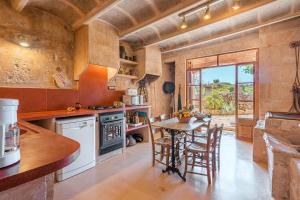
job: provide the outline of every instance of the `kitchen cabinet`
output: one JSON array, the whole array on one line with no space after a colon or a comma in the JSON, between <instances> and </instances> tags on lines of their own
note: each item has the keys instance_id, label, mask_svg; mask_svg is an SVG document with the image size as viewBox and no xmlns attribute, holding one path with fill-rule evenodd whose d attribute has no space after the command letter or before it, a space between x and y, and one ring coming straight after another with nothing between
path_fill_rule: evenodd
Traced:
<instances>
[{"instance_id":1,"label":"kitchen cabinet","mask_svg":"<svg viewBox=\"0 0 300 200\"><path fill-rule=\"evenodd\" d=\"M74 66L74 80L78 80L82 72L86 70L89 64L96 65L103 67L107 67L108 71L108 79L114 76L118 71L120 62L119 57L119 37L117 32L114 28L109 25L96 20L87 25L82 27L76 31L75 36Z\"/></svg>"}]
</instances>

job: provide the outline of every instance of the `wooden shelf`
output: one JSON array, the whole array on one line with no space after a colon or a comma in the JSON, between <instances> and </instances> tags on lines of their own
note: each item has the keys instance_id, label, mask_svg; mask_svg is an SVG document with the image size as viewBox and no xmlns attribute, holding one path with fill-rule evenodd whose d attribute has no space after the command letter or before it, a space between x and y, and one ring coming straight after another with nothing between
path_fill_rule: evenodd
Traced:
<instances>
[{"instance_id":1,"label":"wooden shelf","mask_svg":"<svg viewBox=\"0 0 300 200\"><path fill-rule=\"evenodd\" d=\"M138 63L134 61L124 59L120 58L120 63L131 65L138 65Z\"/></svg>"},{"instance_id":2,"label":"wooden shelf","mask_svg":"<svg viewBox=\"0 0 300 200\"><path fill-rule=\"evenodd\" d=\"M143 124L145 125L141 125L136 127L128 127L128 130L127 128L126 133L136 130L143 128L148 127L148 124Z\"/></svg>"},{"instance_id":3,"label":"wooden shelf","mask_svg":"<svg viewBox=\"0 0 300 200\"><path fill-rule=\"evenodd\" d=\"M117 78L118 77L126 78L136 80L139 78L137 76L122 74L116 74Z\"/></svg>"}]
</instances>

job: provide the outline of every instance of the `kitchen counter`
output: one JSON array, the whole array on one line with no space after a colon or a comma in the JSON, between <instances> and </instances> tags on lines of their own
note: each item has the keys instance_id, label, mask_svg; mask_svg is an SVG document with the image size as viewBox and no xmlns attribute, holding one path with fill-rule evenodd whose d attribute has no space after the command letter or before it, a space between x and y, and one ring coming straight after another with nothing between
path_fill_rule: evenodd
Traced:
<instances>
[{"instance_id":1,"label":"kitchen counter","mask_svg":"<svg viewBox=\"0 0 300 200\"><path fill-rule=\"evenodd\" d=\"M40 112L20 113L18 115L18 124L21 130L20 141L21 158L20 162L2 169L0 169L0 199L9 196L17 196L21 198L24 190L31 190L27 194L35 192L46 185L44 192L37 191L38 195L43 196L47 193L47 195L53 196L53 173L58 170L70 164L78 157L80 150L80 144L77 142L54 132L32 124L30 121L57 118L77 116L101 114L102 113L141 109L141 110L150 108L150 106L133 106L123 108L99 110L94 110L82 109L70 112L65 110L47 111Z\"/></svg>"},{"instance_id":2,"label":"kitchen counter","mask_svg":"<svg viewBox=\"0 0 300 200\"><path fill-rule=\"evenodd\" d=\"M22 120L18 122L21 131L20 140L21 158L20 162L5 168L0 169L0 191L6 190L48 175L66 166L75 160L79 154L79 150L80 144L75 141L57 134L53 132L31 124Z\"/></svg>"},{"instance_id":3,"label":"kitchen counter","mask_svg":"<svg viewBox=\"0 0 300 200\"><path fill-rule=\"evenodd\" d=\"M52 118L70 117L74 116L91 115L104 113L113 112L123 111L141 109L146 109L152 107L150 106L144 105L146 106L127 106L124 108L115 108L99 110L79 109L81 110L71 111L63 110L49 111L35 112L23 113L19 113L18 116L19 119L27 121L40 120Z\"/></svg>"}]
</instances>

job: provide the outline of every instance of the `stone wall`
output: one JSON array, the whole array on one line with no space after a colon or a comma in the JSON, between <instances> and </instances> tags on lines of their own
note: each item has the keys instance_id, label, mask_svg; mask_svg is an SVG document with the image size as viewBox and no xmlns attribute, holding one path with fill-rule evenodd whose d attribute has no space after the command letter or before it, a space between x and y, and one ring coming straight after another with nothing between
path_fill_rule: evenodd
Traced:
<instances>
[{"instance_id":1,"label":"stone wall","mask_svg":"<svg viewBox=\"0 0 300 200\"><path fill-rule=\"evenodd\" d=\"M27 8L20 13L17 12L12 9L7 1L0 1L0 76L0 86L5 87L21 87L54 88L56 87L53 81L53 74L61 73L65 78L67 82L67 88L73 88L73 56L74 34L68 26L59 18L36 8ZM19 42L24 40L29 43L30 47L26 48L19 45Z\"/></svg>"},{"instance_id":2,"label":"stone wall","mask_svg":"<svg viewBox=\"0 0 300 200\"><path fill-rule=\"evenodd\" d=\"M175 79L177 89L179 84L185 85L186 81L186 59L219 54L255 48L259 48L259 92L258 96L259 102L259 116L263 118L265 111L288 111L292 102L292 97L291 88L295 74L295 57L292 49L289 48L289 42L296 40L300 40L300 18L296 18L288 21L273 25L254 31L240 35L225 38L189 49L163 54L163 60L168 62L175 61L176 66ZM182 101L185 105L185 97L186 93L185 88L183 88Z\"/></svg>"},{"instance_id":3,"label":"stone wall","mask_svg":"<svg viewBox=\"0 0 300 200\"><path fill-rule=\"evenodd\" d=\"M294 49L289 48L289 43L292 41L300 40L300 18L290 21L263 28L260 29L259 34L260 45L259 52L259 72L260 94L260 99L259 103L261 116L263 116L266 111L280 111L285 112L289 111L292 101L292 96L291 89L295 76L295 60Z\"/></svg>"},{"instance_id":4,"label":"stone wall","mask_svg":"<svg viewBox=\"0 0 300 200\"><path fill-rule=\"evenodd\" d=\"M177 99L179 84L181 84L182 88L182 104L185 105L186 101L186 88L184 87L186 83L186 59L201 57L213 55L220 54L227 52L233 52L247 49L256 48L259 46L258 31L255 31L250 33L239 36L232 37L208 43L207 44L188 49L167 54L163 54L163 62L175 62L176 69L175 72L175 83L177 89L175 95L176 106L177 104Z\"/></svg>"},{"instance_id":5,"label":"stone wall","mask_svg":"<svg viewBox=\"0 0 300 200\"><path fill-rule=\"evenodd\" d=\"M162 114L171 114L172 112L171 104L172 98L170 94L165 94L163 91L163 85L165 81L169 81L174 82L175 76L175 66L171 64L163 64L162 71L162 76L160 77L155 81L150 84L147 88L149 99L149 105L151 105L151 112L153 117L156 117Z\"/></svg>"}]
</instances>

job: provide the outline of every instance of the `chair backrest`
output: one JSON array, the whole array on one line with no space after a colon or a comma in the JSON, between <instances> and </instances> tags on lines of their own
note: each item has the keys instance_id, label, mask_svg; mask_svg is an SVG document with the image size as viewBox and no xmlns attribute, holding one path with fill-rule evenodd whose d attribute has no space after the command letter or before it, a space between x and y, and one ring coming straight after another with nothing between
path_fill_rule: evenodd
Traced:
<instances>
[{"instance_id":1,"label":"chair backrest","mask_svg":"<svg viewBox=\"0 0 300 200\"><path fill-rule=\"evenodd\" d=\"M207 132L209 130L211 122L211 120L208 120L210 121L206 121L208 122L206 123L201 127L203 127L207 128Z\"/></svg>"},{"instance_id":2,"label":"chair backrest","mask_svg":"<svg viewBox=\"0 0 300 200\"><path fill-rule=\"evenodd\" d=\"M221 139L223 130L224 124L221 124L221 126L217 127L217 132L216 141L216 145L219 146L221 142Z\"/></svg>"},{"instance_id":3,"label":"chair backrest","mask_svg":"<svg viewBox=\"0 0 300 200\"><path fill-rule=\"evenodd\" d=\"M159 117L161 121L165 120L170 119L170 116L166 114L161 114Z\"/></svg>"},{"instance_id":4,"label":"chair backrest","mask_svg":"<svg viewBox=\"0 0 300 200\"><path fill-rule=\"evenodd\" d=\"M154 134L158 133L158 131L161 135L161 137L165 136L163 134L163 132L161 128L155 128L157 127L153 128L152 126L152 122L153 123L157 121L159 121L158 117L154 118L155 117L151 118L147 118L147 121L150 132L151 142L154 143Z\"/></svg>"},{"instance_id":5,"label":"chair backrest","mask_svg":"<svg viewBox=\"0 0 300 200\"><path fill-rule=\"evenodd\" d=\"M216 126L212 127L214 128L208 129L207 136L207 152L210 152L214 150L216 143L216 138L217 128Z\"/></svg>"}]
</instances>

